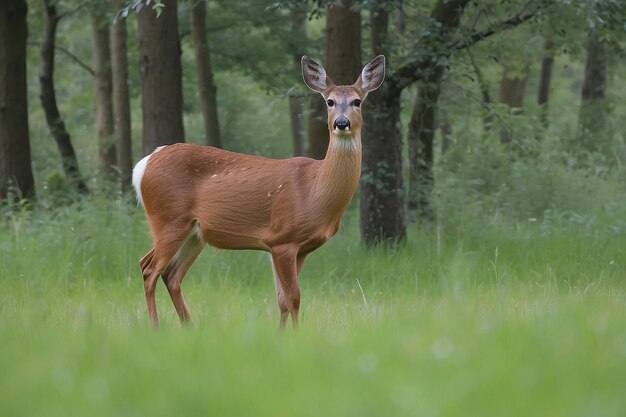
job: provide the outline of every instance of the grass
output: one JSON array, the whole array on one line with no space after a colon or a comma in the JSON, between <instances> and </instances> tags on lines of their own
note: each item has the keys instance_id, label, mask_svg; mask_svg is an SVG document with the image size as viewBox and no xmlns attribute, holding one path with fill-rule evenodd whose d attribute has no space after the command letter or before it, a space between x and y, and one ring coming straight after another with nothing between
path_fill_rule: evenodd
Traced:
<instances>
[{"instance_id":1,"label":"grass","mask_svg":"<svg viewBox=\"0 0 626 417\"><path fill-rule=\"evenodd\" d=\"M0 226L0 256L2 288L0 295L0 405L3 416L162 416L183 415L264 416L623 416L626 412L626 398L623 393L626 370L626 262L623 232L610 233L610 220L600 225L545 225L540 222L469 225L453 230L412 227L408 245L396 250L382 248L369 252L360 246L356 216L349 212L339 235L307 259L301 278L302 296L301 327L280 333L271 272L266 253L205 250L186 278L183 288L196 326L181 329L164 287L159 284L157 301L162 325L157 331L150 328L136 260L150 247L142 212L122 202L113 203L97 199L52 212L18 213Z\"/></svg>"}]
</instances>

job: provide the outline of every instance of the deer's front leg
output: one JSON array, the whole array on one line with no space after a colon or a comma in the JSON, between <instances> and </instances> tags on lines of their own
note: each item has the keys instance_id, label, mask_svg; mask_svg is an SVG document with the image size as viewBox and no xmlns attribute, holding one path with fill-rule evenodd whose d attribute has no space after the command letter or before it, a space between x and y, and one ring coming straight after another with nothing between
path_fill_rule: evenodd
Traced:
<instances>
[{"instance_id":1,"label":"deer's front leg","mask_svg":"<svg viewBox=\"0 0 626 417\"><path fill-rule=\"evenodd\" d=\"M298 246L286 244L274 247L270 249L274 269L278 302L281 314L280 321L280 329L285 327L288 315L290 315L293 325L296 326L298 322L298 316L300 301L300 292L298 284L298 268L297 264L298 252Z\"/></svg>"}]
</instances>

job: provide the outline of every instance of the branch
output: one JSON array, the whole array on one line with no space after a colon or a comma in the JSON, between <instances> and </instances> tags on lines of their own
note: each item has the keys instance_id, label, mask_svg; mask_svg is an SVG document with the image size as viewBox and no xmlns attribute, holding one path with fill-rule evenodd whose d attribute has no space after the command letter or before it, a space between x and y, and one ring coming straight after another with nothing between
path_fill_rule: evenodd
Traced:
<instances>
[{"instance_id":1,"label":"branch","mask_svg":"<svg viewBox=\"0 0 626 417\"><path fill-rule=\"evenodd\" d=\"M524 13L528 7L534 0L528 0L518 11L514 16L491 27L483 31L473 33L458 40L448 44L448 50L460 50L466 48L499 32L520 25L535 16L536 10ZM430 62L431 56L427 56L426 58L416 59L404 65L397 70L389 80L392 88L399 92L409 85L421 79L419 71L429 67L433 63Z\"/></svg>"},{"instance_id":2,"label":"branch","mask_svg":"<svg viewBox=\"0 0 626 417\"><path fill-rule=\"evenodd\" d=\"M516 15L490 28L480 32L475 32L451 44L449 48L456 49L464 49L501 31L515 27L529 20L535 16L536 10L523 14L531 0L524 5Z\"/></svg>"},{"instance_id":3,"label":"branch","mask_svg":"<svg viewBox=\"0 0 626 417\"><path fill-rule=\"evenodd\" d=\"M60 46L55 45L54 49L62 52L84 69L89 72L92 76L96 75L94 70L87 64L75 55L65 48ZM28 44L34 46L41 46L42 42L40 41L28 41Z\"/></svg>"},{"instance_id":4,"label":"branch","mask_svg":"<svg viewBox=\"0 0 626 417\"><path fill-rule=\"evenodd\" d=\"M85 7L87 5L85 4L81 4L76 7L72 9L66 11L62 13L59 13L56 17L57 20L59 20L65 17L75 13L79 11Z\"/></svg>"}]
</instances>

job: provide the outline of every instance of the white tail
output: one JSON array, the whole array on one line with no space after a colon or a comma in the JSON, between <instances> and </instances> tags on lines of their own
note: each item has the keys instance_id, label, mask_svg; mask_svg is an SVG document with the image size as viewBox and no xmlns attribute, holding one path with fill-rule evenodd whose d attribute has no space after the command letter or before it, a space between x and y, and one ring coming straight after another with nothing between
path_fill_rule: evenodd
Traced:
<instances>
[{"instance_id":1,"label":"white tail","mask_svg":"<svg viewBox=\"0 0 626 417\"><path fill-rule=\"evenodd\" d=\"M385 58L379 55L364 67L359 79L351 86L335 86L322 67L308 57L302 57L303 78L308 87L322 95L327 103L330 140L326 158L320 161L301 157L279 160L235 153L211 147L187 144L176 144L165 147L141 160L133 170L133 183L139 200L144 205L153 239L153 247L140 261L150 319L154 325L158 324L155 296L156 281L162 276L182 324L189 321L190 316L181 291L181 281L206 244L225 249L254 249L268 251L272 258L282 328L290 314L293 324L297 323L300 300L298 276L306 256L324 243L337 232L341 218L358 185L361 166L361 103L369 92L379 87L384 79Z\"/></svg>"}]
</instances>

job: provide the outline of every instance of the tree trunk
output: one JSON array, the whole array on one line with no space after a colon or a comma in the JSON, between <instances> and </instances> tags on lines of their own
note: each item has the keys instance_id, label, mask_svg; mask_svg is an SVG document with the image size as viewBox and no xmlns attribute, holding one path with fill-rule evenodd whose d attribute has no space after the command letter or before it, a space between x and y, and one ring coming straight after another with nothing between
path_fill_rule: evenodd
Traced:
<instances>
[{"instance_id":1,"label":"tree trunk","mask_svg":"<svg viewBox=\"0 0 626 417\"><path fill-rule=\"evenodd\" d=\"M527 67L522 74L512 75L509 67L505 67L500 83L499 94L499 102L507 105L512 108L519 108L523 107L525 92L525 88L528 76Z\"/></svg>"},{"instance_id":2,"label":"tree trunk","mask_svg":"<svg viewBox=\"0 0 626 417\"><path fill-rule=\"evenodd\" d=\"M289 107L291 126L292 134L293 156L302 156L306 155L305 144L305 140L303 130L304 128L302 120L304 107L304 103L301 97L294 95L289 95Z\"/></svg>"},{"instance_id":3,"label":"tree trunk","mask_svg":"<svg viewBox=\"0 0 626 417\"><path fill-rule=\"evenodd\" d=\"M35 194L34 182L31 164L31 157L29 136L26 71L27 5L25 0L6 0L0 3L0 200L12 200L16 201L22 198L32 198Z\"/></svg>"},{"instance_id":4,"label":"tree trunk","mask_svg":"<svg viewBox=\"0 0 626 417\"><path fill-rule=\"evenodd\" d=\"M448 59L451 53L447 43L454 31L459 25L460 17L468 0L450 1L438 0L431 11L430 20L432 26L428 37L421 38L419 46L424 56L429 57L420 71L421 75L416 100L409 125L408 141L409 151L409 208L418 210L417 214L423 218L429 220L434 218L434 212L431 202L432 191L434 187L434 141L436 126L436 111L441 90L441 84Z\"/></svg>"},{"instance_id":5,"label":"tree trunk","mask_svg":"<svg viewBox=\"0 0 626 417\"><path fill-rule=\"evenodd\" d=\"M486 132L490 130L492 126L493 120L492 104L491 95L489 91L489 88L478 65L476 63L469 47L467 51L478 83L479 88L481 92L483 112L483 130Z\"/></svg>"},{"instance_id":6,"label":"tree trunk","mask_svg":"<svg viewBox=\"0 0 626 417\"><path fill-rule=\"evenodd\" d=\"M403 35L405 34L406 30L406 13L403 8L402 0L400 0L398 8L395 11L395 30L398 34Z\"/></svg>"},{"instance_id":7,"label":"tree trunk","mask_svg":"<svg viewBox=\"0 0 626 417\"><path fill-rule=\"evenodd\" d=\"M520 73L512 70L510 66L505 65L500 84L499 93L499 102L508 105L513 112L518 112L523 106L526 85L528 77L528 65L525 66ZM501 131L501 142L504 144L511 144L513 137L513 132L506 126L502 126Z\"/></svg>"},{"instance_id":8,"label":"tree trunk","mask_svg":"<svg viewBox=\"0 0 626 417\"><path fill-rule=\"evenodd\" d=\"M97 10L93 10L91 14L92 36L92 63L94 71L94 86L96 105L96 125L98 145L98 165L100 175L108 179L113 179L116 174L116 155L112 95L112 79L109 25L108 18Z\"/></svg>"},{"instance_id":9,"label":"tree trunk","mask_svg":"<svg viewBox=\"0 0 626 417\"><path fill-rule=\"evenodd\" d=\"M353 0L344 0L340 2L332 3L328 10L326 26L326 36L325 67L333 82L338 85L355 83L361 70L361 14L352 10ZM312 158L323 159L326 154L329 138L326 113L326 106L321 96L316 94L311 100L311 110L308 128L309 154Z\"/></svg>"},{"instance_id":10,"label":"tree trunk","mask_svg":"<svg viewBox=\"0 0 626 417\"><path fill-rule=\"evenodd\" d=\"M191 30L196 61L196 66L198 81L198 89L203 117L207 145L222 148L217 107L217 89L214 83L210 54L206 34L206 5L205 1L198 1L191 7Z\"/></svg>"},{"instance_id":11,"label":"tree trunk","mask_svg":"<svg viewBox=\"0 0 626 417\"><path fill-rule=\"evenodd\" d=\"M177 4L176 0L163 0L164 8L158 19L154 10L149 7L143 7L138 14L139 62L139 67L141 86L142 124L142 151L144 155L151 153L156 147L177 142L184 142L184 131L182 113L183 100L182 93L182 86L181 51L178 31Z\"/></svg>"},{"instance_id":12,"label":"tree trunk","mask_svg":"<svg viewBox=\"0 0 626 417\"><path fill-rule=\"evenodd\" d=\"M605 98L606 68L606 48L603 42L599 41L594 34L589 34L586 49L587 55L585 67L585 75L582 90L582 96L583 102L598 100Z\"/></svg>"},{"instance_id":13,"label":"tree trunk","mask_svg":"<svg viewBox=\"0 0 626 417\"><path fill-rule=\"evenodd\" d=\"M80 193L87 193L88 189L79 169L77 158L68 132L58 109L54 85L54 49L57 23L60 18L54 5L48 0L44 0L47 18L44 37L42 41L40 50L41 60L39 71L40 93L40 98L47 122L61 155L63 169L68 181L70 188Z\"/></svg>"},{"instance_id":14,"label":"tree trunk","mask_svg":"<svg viewBox=\"0 0 626 417\"><path fill-rule=\"evenodd\" d=\"M441 81L443 74L443 67L436 67L433 71L425 76L423 80L418 83L418 89L415 102L408 127L409 169L409 199L408 206L410 210L416 210L420 217L427 220L434 220L434 215L431 202L431 198L434 185L434 142L436 127L435 113L441 90Z\"/></svg>"},{"instance_id":15,"label":"tree trunk","mask_svg":"<svg viewBox=\"0 0 626 417\"><path fill-rule=\"evenodd\" d=\"M601 138L601 132L605 124L607 107L604 102L606 78L606 45L598 39L595 33L589 33L588 37L586 50L587 54L582 92L582 99L579 120L581 131L581 139L583 147L588 150L596 150L598 147L598 139Z\"/></svg>"},{"instance_id":16,"label":"tree trunk","mask_svg":"<svg viewBox=\"0 0 626 417\"><path fill-rule=\"evenodd\" d=\"M336 85L350 85L355 82L360 74L362 68L361 57L361 16L359 11L352 11L354 0L343 0L342 4L334 4L329 7L328 14L326 32L326 68Z\"/></svg>"},{"instance_id":17,"label":"tree trunk","mask_svg":"<svg viewBox=\"0 0 626 417\"><path fill-rule=\"evenodd\" d=\"M549 123L549 115L548 108L550 88L553 63L554 63L554 45L551 39L549 38L545 40L544 49L544 55L542 61L538 94L538 103L541 107L541 119L544 127L548 127Z\"/></svg>"},{"instance_id":18,"label":"tree trunk","mask_svg":"<svg viewBox=\"0 0 626 417\"><path fill-rule=\"evenodd\" d=\"M298 95L294 93L289 95L289 107L292 135L293 152L294 156L302 156L306 155L306 142L304 132L303 116L305 105L304 97ZM299 75L301 72L301 58L304 53L302 49L302 41L306 36L305 25L307 14L307 8L306 4L301 4L291 11L292 15L291 24L292 33L297 35L291 43L291 47L295 69Z\"/></svg>"},{"instance_id":19,"label":"tree trunk","mask_svg":"<svg viewBox=\"0 0 626 417\"><path fill-rule=\"evenodd\" d=\"M380 89L370 94L364 104L363 151L362 171L360 197L361 227L362 238L366 246L373 246L382 242L396 242L404 240L406 236L402 158L402 138L400 128L400 91L390 82L384 82ZM384 54L389 57L385 50L388 27L388 15L386 11L380 11L372 14L372 43L373 55Z\"/></svg>"},{"instance_id":20,"label":"tree trunk","mask_svg":"<svg viewBox=\"0 0 626 417\"><path fill-rule=\"evenodd\" d=\"M112 61L113 100L115 121L115 129L117 148L117 160L119 172L120 189L124 192L130 189L133 163L132 148L131 119L129 87L128 86L128 64L126 19L118 16L111 29ZM122 5L122 0L115 0L114 5L114 10L119 10Z\"/></svg>"},{"instance_id":21,"label":"tree trunk","mask_svg":"<svg viewBox=\"0 0 626 417\"><path fill-rule=\"evenodd\" d=\"M441 141L441 153L442 155L446 153L449 147L449 137L450 135L453 131L452 127L450 123L446 121L445 121L441 123L440 122L439 131L440 129Z\"/></svg>"},{"instance_id":22,"label":"tree trunk","mask_svg":"<svg viewBox=\"0 0 626 417\"><path fill-rule=\"evenodd\" d=\"M324 159L328 146L329 139L328 128L326 121L326 106L323 99L318 93L310 97L310 104L309 117L307 127L308 148L307 153L309 157L316 159Z\"/></svg>"},{"instance_id":23,"label":"tree trunk","mask_svg":"<svg viewBox=\"0 0 626 417\"><path fill-rule=\"evenodd\" d=\"M373 246L382 242L399 242L405 239L406 233L402 163L402 137L400 129L400 102L399 95L392 95L387 92L389 88L382 85L382 91L373 92L365 105L365 120L363 134L363 159L360 198L361 228L362 238L366 246Z\"/></svg>"}]
</instances>

